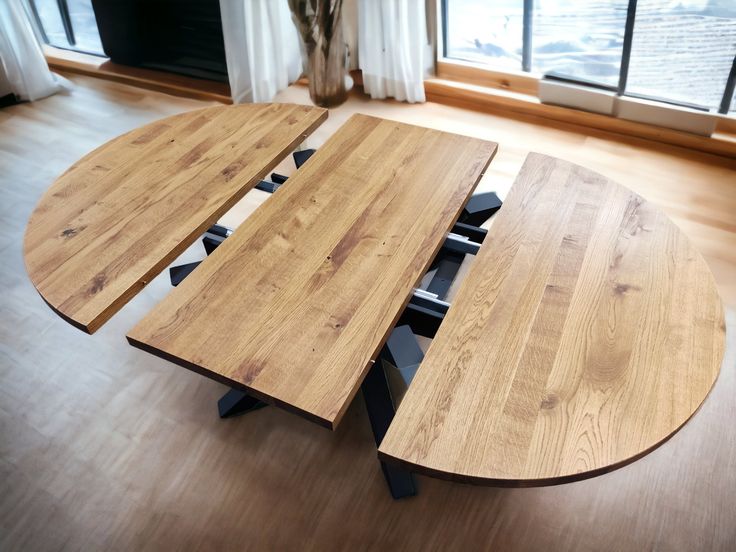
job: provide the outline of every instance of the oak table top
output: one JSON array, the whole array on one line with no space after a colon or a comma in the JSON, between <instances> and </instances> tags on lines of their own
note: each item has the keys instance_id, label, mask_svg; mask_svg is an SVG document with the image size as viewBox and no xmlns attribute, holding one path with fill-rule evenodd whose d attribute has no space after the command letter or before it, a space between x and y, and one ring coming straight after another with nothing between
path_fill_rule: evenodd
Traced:
<instances>
[{"instance_id":1,"label":"oak table top","mask_svg":"<svg viewBox=\"0 0 736 552\"><path fill-rule=\"evenodd\" d=\"M337 425L392 328L495 153L496 143L361 115L354 115L293 176L128 334L129 343L300 414L331 429Z\"/></svg>"},{"instance_id":2,"label":"oak table top","mask_svg":"<svg viewBox=\"0 0 736 552\"><path fill-rule=\"evenodd\" d=\"M250 104L238 106L219 106L184 113L153 122L110 141L78 161L55 182L41 199L31 217L25 234L24 255L28 274L43 299L59 314L72 324L90 333L94 332L233 205L328 116L326 109L290 104Z\"/></svg>"},{"instance_id":3,"label":"oak table top","mask_svg":"<svg viewBox=\"0 0 736 552\"><path fill-rule=\"evenodd\" d=\"M676 432L700 406L717 378L723 355L725 327L721 302L710 270L684 234L663 213L631 191L587 169L543 155L530 154L425 357L379 449L379 456L421 473L452 480L495 485L540 485L566 482L606 472L644 455Z\"/></svg>"}]
</instances>

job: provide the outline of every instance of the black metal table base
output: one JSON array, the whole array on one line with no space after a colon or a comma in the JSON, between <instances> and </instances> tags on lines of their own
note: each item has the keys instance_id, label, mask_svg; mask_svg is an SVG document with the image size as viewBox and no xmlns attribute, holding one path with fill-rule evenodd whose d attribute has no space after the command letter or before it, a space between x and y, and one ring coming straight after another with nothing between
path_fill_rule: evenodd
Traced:
<instances>
[{"instance_id":1,"label":"black metal table base","mask_svg":"<svg viewBox=\"0 0 736 552\"><path fill-rule=\"evenodd\" d=\"M218 410L220 418L228 418L244 414L267 406L267 404L251 396L244 392L237 389L231 389L218 400Z\"/></svg>"},{"instance_id":2,"label":"black metal table base","mask_svg":"<svg viewBox=\"0 0 736 552\"><path fill-rule=\"evenodd\" d=\"M395 414L395 408L380 356L373 365L362 384L362 390L376 445L379 446L384 437ZM414 479L411 473L403 469L381 461L381 468L393 498L398 499L416 495L417 491Z\"/></svg>"}]
</instances>

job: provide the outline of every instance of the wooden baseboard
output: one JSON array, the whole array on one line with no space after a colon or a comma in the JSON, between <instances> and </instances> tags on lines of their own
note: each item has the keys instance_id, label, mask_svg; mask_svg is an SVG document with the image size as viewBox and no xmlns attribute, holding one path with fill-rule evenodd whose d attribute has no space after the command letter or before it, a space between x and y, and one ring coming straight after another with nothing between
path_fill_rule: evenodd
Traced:
<instances>
[{"instance_id":1,"label":"wooden baseboard","mask_svg":"<svg viewBox=\"0 0 736 552\"><path fill-rule=\"evenodd\" d=\"M649 140L731 158L736 158L736 125L724 117L713 136L707 137L626 120L604 115L540 103L538 98L529 95L511 91L478 86L445 79L430 79L424 82L427 100L481 111L534 120L543 124L566 125L589 128L593 130L616 134L627 137Z\"/></svg>"},{"instance_id":2,"label":"wooden baseboard","mask_svg":"<svg viewBox=\"0 0 736 552\"><path fill-rule=\"evenodd\" d=\"M719 121L716 128L716 132L723 135L730 135L736 141L736 117L722 117Z\"/></svg>"},{"instance_id":3,"label":"wooden baseboard","mask_svg":"<svg viewBox=\"0 0 736 552\"><path fill-rule=\"evenodd\" d=\"M479 67L477 64L455 60L449 61L439 60L436 65L436 78L469 84L521 93L537 97L539 90L539 77L535 75L518 71L509 71L501 72Z\"/></svg>"},{"instance_id":4,"label":"wooden baseboard","mask_svg":"<svg viewBox=\"0 0 736 552\"><path fill-rule=\"evenodd\" d=\"M76 73L106 79L147 89L168 93L174 95L228 104L232 103L229 84L153 70L116 64L105 58L61 49L48 46L44 46L44 53L50 68L54 70Z\"/></svg>"},{"instance_id":5,"label":"wooden baseboard","mask_svg":"<svg viewBox=\"0 0 736 552\"><path fill-rule=\"evenodd\" d=\"M541 103L534 95L517 91L521 88L526 92L534 88L531 83L532 77L521 76L504 90L504 82L495 87L468 83L457 80L463 76L462 71L451 79L435 78L425 81L426 100L484 112L490 112L556 126L585 127L598 132L617 134L623 137L648 140L736 159L736 120L724 117L720 119L714 136L706 137L583 111ZM164 72L114 64L106 58L45 46L44 53L51 69L88 75L175 95L228 104L232 103L228 84L183 76ZM362 87L362 73L354 70L351 74L357 87ZM299 79L298 84L307 85L307 79Z\"/></svg>"}]
</instances>

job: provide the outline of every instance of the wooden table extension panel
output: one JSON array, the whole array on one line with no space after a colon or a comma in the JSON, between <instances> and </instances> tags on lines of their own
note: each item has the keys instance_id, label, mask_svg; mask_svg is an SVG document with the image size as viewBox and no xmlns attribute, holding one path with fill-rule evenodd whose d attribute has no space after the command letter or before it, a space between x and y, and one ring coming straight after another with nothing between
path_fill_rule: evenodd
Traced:
<instances>
[{"instance_id":1,"label":"wooden table extension panel","mask_svg":"<svg viewBox=\"0 0 736 552\"><path fill-rule=\"evenodd\" d=\"M685 236L663 213L632 191L580 166L540 154L530 154L489 231L456 222L476 209L467 203L496 152L496 143L363 115L354 115L254 212L218 246L126 335L130 344L227 385L237 400L269 402L334 430L362 385L383 469L394 497L414 494L410 471L457 481L500 486L528 486L564 483L607 472L643 456L673 435L699 409L717 378L723 356L725 328L722 306L709 268ZM79 160L48 189L30 218L23 247L29 277L48 305L71 324L92 334L255 185L327 117L326 109L285 104L253 104L209 108L162 119L113 140ZM433 339L425 356L417 345L407 356L412 376L399 375L408 387L397 410L385 369L395 334L415 338L407 314L432 303ZM418 286L449 250L455 256L475 255L451 305ZM480 245L447 233L461 230L479 238Z\"/></svg>"},{"instance_id":2,"label":"wooden table extension panel","mask_svg":"<svg viewBox=\"0 0 736 552\"><path fill-rule=\"evenodd\" d=\"M289 181L237 229L205 262L128 334L129 343L235 387L242 387L261 399L294 410L323 425L336 426L372 362L497 149L494 143L355 114Z\"/></svg>"}]
</instances>

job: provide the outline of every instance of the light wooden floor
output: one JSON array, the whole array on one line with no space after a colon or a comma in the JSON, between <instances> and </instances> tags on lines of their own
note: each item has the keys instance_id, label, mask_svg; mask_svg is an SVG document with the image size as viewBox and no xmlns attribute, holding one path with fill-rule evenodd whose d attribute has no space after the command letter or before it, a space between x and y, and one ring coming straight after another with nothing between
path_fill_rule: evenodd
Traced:
<instances>
[{"instance_id":1,"label":"light wooden floor","mask_svg":"<svg viewBox=\"0 0 736 552\"><path fill-rule=\"evenodd\" d=\"M729 311L729 348L721 376L705 405L689 424L658 450L625 468L588 481L540 489L473 488L419 477L420 496L404 501L392 502L384 486L362 400L356 400L335 433L270 407L237 419L219 421L215 404L225 387L127 346L123 335L169 288L165 276L158 278L92 338L65 324L45 306L27 281L20 252L24 225L38 197L53 178L85 152L125 130L163 116L206 104L88 78L72 77L77 86L72 94L0 110L0 325L0 550L196 549L257 550L417 549L580 550L733 550L736 545L736 316ZM691 238L714 270L725 304L736 307L736 162L639 141L634 143L521 121L431 104L410 106L355 97L332 114L307 144L317 146L352 113L358 111L495 140L501 149L481 187L505 192L528 150L534 150L581 163L625 184L661 206ZM234 225L265 196L253 192L224 221ZM306 89L295 87L284 92L279 99L307 102ZM188 260L203 255L199 245L184 254Z\"/></svg>"}]
</instances>

